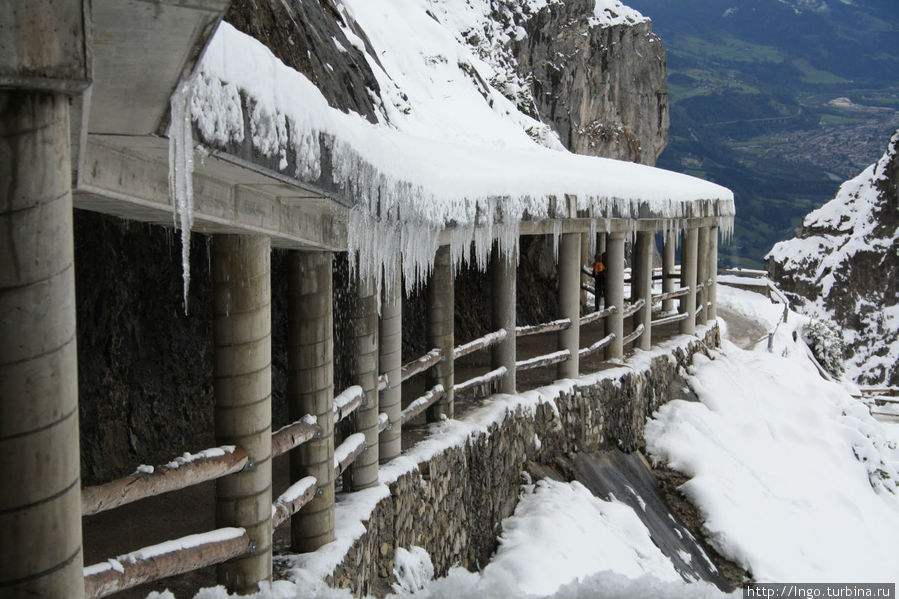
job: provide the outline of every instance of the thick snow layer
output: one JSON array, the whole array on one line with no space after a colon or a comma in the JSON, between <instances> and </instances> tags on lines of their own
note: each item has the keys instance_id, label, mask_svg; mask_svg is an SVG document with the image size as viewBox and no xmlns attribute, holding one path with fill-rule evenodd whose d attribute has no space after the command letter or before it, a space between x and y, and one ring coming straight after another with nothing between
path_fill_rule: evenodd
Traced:
<instances>
[{"instance_id":1,"label":"thick snow layer","mask_svg":"<svg viewBox=\"0 0 899 599\"><path fill-rule=\"evenodd\" d=\"M392 281L396 255L402 250L405 279L412 284L423 281L432 265L441 230L450 226L455 264L467 258L469 246L474 241L477 264L484 267L494 239L504 253L515 247L522 218L568 218L575 210L592 210L595 217L632 217L648 213L667 219L674 229L688 216L721 215L725 233L732 224L733 196L728 189L692 177L632 163L571 154L556 144L543 145L531 134L543 125L520 112L515 104L488 83L493 68L460 40L459 21L477 17L443 5L445 22L434 18L427 0L346 1L339 7L366 32L376 56L348 29L348 38L366 53L382 90L382 123L375 125L358 116L330 108L321 93L306 77L283 64L259 42L223 22L210 42L189 90L191 113L204 141L221 144L250 138L256 151L278 159L284 174L315 184L323 174L338 190L338 194L353 207L348 225L348 249L359 256L358 268L367 276L388 268L384 280ZM322 173L322 146L330 155L331 172ZM241 101L251 107L246 132Z\"/></svg>"},{"instance_id":2,"label":"thick snow layer","mask_svg":"<svg viewBox=\"0 0 899 599\"><path fill-rule=\"evenodd\" d=\"M697 354L687 380L701 402L675 401L663 405L645 427L649 455L691 478L680 489L700 509L708 536L715 548L750 571L759 581L858 581L881 582L899 580L899 554L894 549L899 530L899 457L894 439L842 385L822 380L792 335L807 319L792 312L787 323L776 328L774 352L768 353L763 342L753 351L745 351L728 342L709 359ZM755 317L770 330L776 326L781 310L762 296L746 291L723 288L718 291L718 303L742 314Z\"/></svg>"}]
</instances>

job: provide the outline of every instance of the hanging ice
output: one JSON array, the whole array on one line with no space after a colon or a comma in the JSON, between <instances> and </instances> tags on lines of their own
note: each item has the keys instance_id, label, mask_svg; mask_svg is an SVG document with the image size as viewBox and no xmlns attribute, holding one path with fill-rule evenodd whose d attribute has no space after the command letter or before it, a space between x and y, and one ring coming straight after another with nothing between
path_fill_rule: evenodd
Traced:
<instances>
[{"instance_id":1,"label":"hanging ice","mask_svg":"<svg viewBox=\"0 0 899 599\"><path fill-rule=\"evenodd\" d=\"M174 224L181 230L182 256L183 298L185 314L188 310L188 297L190 282L190 238L193 221L193 138L190 106L194 77L189 77L181 82L171 97L171 121L169 131L169 193L174 203L175 211L173 215Z\"/></svg>"}]
</instances>

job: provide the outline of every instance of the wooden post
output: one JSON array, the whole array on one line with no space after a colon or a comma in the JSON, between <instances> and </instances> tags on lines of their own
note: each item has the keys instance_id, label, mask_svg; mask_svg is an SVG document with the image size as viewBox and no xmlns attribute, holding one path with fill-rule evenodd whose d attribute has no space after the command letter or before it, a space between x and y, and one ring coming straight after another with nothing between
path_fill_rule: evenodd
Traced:
<instances>
[{"instance_id":1,"label":"wooden post","mask_svg":"<svg viewBox=\"0 0 899 599\"><path fill-rule=\"evenodd\" d=\"M637 289L637 300L644 299L644 306L635 314L634 323L635 330L642 323L644 331L637 341L637 347L644 350L649 350L651 346L652 277L652 244L654 240L654 232L640 231L637 235L636 249L634 263L639 263L639 279L632 279L632 283Z\"/></svg>"},{"instance_id":2,"label":"wooden post","mask_svg":"<svg viewBox=\"0 0 899 599\"><path fill-rule=\"evenodd\" d=\"M333 331L332 256L331 252L291 251L289 258L288 289L288 407L291 420L295 421L310 413L317 418L318 436L290 452L291 481L298 481L310 475L318 480L318 495L291 518L291 537L292 549L299 553L311 552L335 539L334 500L334 490Z\"/></svg>"},{"instance_id":3,"label":"wooden post","mask_svg":"<svg viewBox=\"0 0 899 599\"><path fill-rule=\"evenodd\" d=\"M579 357L580 277L580 235L576 233L566 233L561 236L558 260L560 317L570 319L572 326L559 331L557 339L557 349L570 351L570 359L558 363L557 370L557 378L576 378L579 374Z\"/></svg>"},{"instance_id":4,"label":"wooden post","mask_svg":"<svg viewBox=\"0 0 899 599\"><path fill-rule=\"evenodd\" d=\"M354 356L353 363L353 383L362 387L365 397L355 414L355 431L365 436L365 446L361 453L355 460L343 480L348 490L359 490L373 486L378 482L379 417L378 396L378 368L379 364L378 349L378 335L377 292L374 279L360 275L357 287L358 295L352 320Z\"/></svg>"},{"instance_id":5,"label":"wooden post","mask_svg":"<svg viewBox=\"0 0 899 599\"><path fill-rule=\"evenodd\" d=\"M450 245L439 246L436 254L434 266L427 292L427 335L430 346L443 350L443 359L426 374L426 388L432 388L438 384L443 386L444 396L430 407L427 413L428 421L438 421L444 416L452 419L454 412L454 291L453 272Z\"/></svg>"},{"instance_id":6,"label":"wooden post","mask_svg":"<svg viewBox=\"0 0 899 599\"><path fill-rule=\"evenodd\" d=\"M624 233L610 233L607 240L607 255L605 285L606 306L614 306L618 309L607 318L607 326L606 333L616 335L606 348L606 359L623 359L623 326L624 282Z\"/></svg>"},{"instance_id":7,"label":"wooden post","mask_svg":"<svg viewBox=\"0 0 899 599\"><path fill-rule=\"evenodd\" d=\"M379 326L379 369L382 374L388 375L388 387L381 391L379 399L380 412L387 414L389 425L380 435L379 460L383 463L401 455L402 409L401 403L402 381L402 275L399 256L395 275L390 281L385 275L382 290L382 305Z\"/></svg>"},{"instance_id":8,"label":"wooden post","mask_svg":"<svg viewBox=\"0 0 899 599\"><path fill-rule=\"evenodd\" d=\"M517 261L518 243L507 255L501 255L498 245L494 243L490 268L492 284L492 298L493 330L506 330L505 338L491 348L491 368L496 369L505 366L506 372L498 387L499 392L513 394L516 389L516 305Z\"/></svg>"},{"instance_id":9,"label":"wooden post","mask_svg":"<svg viewBox=\"0 0 899 599\"><path fill-rule=\"evenodd\" d=\"M687 317L680 321L680 333L692 335L695 331L696 287L698 230L694 228L683 230L682 237L681 286L689 288L690 292L680 298L679 312L686 313Z\"/></svg>"},{"instance_id":10,"label":"wooden post","mask_svg":"<svg viewBox=\"0 0 899 599\"><path fill-rule=\"evenodd\" d=\"M271 325L270 238L261 236L239 235L217 235L213 242L215 373L214 395L216 440L219 445L238 445L245 449L250 462L246 470L219 479L216 484L216 522L218 527L240 527L246 530L254 547L251 553L218 566L218 580L230 590L240 593L256 592L260 582L272 581L272 563L271 384Z\"/></svg>"}]
</instances>

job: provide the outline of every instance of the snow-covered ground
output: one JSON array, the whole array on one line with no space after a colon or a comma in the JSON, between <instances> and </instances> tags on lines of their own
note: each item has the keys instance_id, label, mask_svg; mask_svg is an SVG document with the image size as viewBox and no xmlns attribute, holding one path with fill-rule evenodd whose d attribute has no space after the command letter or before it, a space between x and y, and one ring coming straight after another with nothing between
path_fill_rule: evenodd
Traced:
<instances>
[{"instance_id":1,"label":"snow-covered ground","mask_svg":"<svg viewBox=\"0 0 899 599\"><path fill-rule=\"evenodd\" d=\"M720 552L749 569L758 582L899 582L899 553L894 549L899 535L899 426L886 426L874 420L863 405L851 397L852 385L824 381L793 334L806 320L792 312L787 323L778 323L784 310L758 294L721 286L717 300L731 312L756 321L775 333L774 351L769 353L764 342L745 351L727 340L711 359L698 355L686 378L700 401L675 400L663 406L646 425L649 456L691 477L682 489L704 516L707 537ZM599 500L578 483L543 482L522 486L522 497L514 515L504 522L497 555L479 574L455 567L446 578L431 580L433 570L426 552L416 547L396 551L396 595L432 598L550 596L560 598L593 597L719 597L722 593L706 583L685 583L652 541L633 510L621 502ZM259 599L291 599L295 597L348 598L348 591L325 588L315 567L335 558L306 560L309 568L295 572L302 584L283 581L255 596ZM378 497L378 490L367 490L348 500L347 513L360 513ZM201 590L194 599L225 599L230 596L221 588ZM359 521L342 523L338 538L358 534ZM150 599L171 599L169 594L150 594ZM484 412L483 418L496 418L496 413ZM333 549L350 540L339 538Z\"/></svg>"}]
</instances>

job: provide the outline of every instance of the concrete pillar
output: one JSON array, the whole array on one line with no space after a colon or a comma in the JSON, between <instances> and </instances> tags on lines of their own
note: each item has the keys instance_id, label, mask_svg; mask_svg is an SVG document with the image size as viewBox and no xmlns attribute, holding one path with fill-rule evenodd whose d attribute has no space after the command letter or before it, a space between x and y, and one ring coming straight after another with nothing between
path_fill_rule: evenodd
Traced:
<instances>
[{"instance_id":1,"label":"concrete pillar","mask_svg":"<svg viewBox=\"0 0 899 599\"><path fill-rule=\"evenodd\" d=\"M672 292L677 288L677 280L672 276L675 271L675 254L677 234L672 231L668 231L665 237L663 245L663 266L662 270L663 276L662 289L663 293ZM672 312L675 308L675 298L663 300L662 307L662 312Z\"/></svg>"},{"instance_id":2,"label":"concrete pillar","mask_svg":"<svg viewBox=\"0 0 899 599\"><path fill-rule=\"evenodd\" d=\"M702 227L698 230L697 253L697 284L706 283L709 277L709 227ZM697 324L704 325L708 317L707 301L708 295L707 284L702 289L697 295L697 307L704 307L697 317Z\"/></svg>"},{"instance_id":3,"label":"concrete pillar","mask_svg":"<svg viewBox=\"0 0 899 599\"><path fill-rule=\"evenodd\" d=\"M632 241L630 244L631 267L630 276L630 291L629 300L632 304L637 301L639 297L639 282L642 278L641 265L638 254L639 249L635 238L632 235Z\"/></svg>"},{"instance_id":4,"label":"concrete pillar","mask_svg":"<svg viewBox=\"0 0 899 599\"><path fill-rule=\"evenodd\" d=\"M491 257L490 271L492 286L492 300L493 330L506 329L506 339L491 348L491 362L492 370L504 366L508 371L498 387L498 392L513 394L516 389L516 301L517 279L517 259L518 247L517 243L508 255L501 255L495 243Z\"/></svg>"},{"instance_id":5,"label":"concrete pillar","mask_svg":"<svg viewBox=\"0 0 899 599\"><path fill-rule=\"evenodd\" d=\"M637 235L634 264L639 264L638 272L640 277L632 283L637 289L637 299L644 299L644 306L635 315L634 326L644 325L644 332L637 341L637 347L644 350L649 350L651 346L652 277L652 246L654 239L654 232L639 231Z\"/></svg>"},{"instance_id":6,"label":"concrete pillar","mask_svg":"<svg viewBox=\"0 0 899 599\"><path fill-rule=\"evenodd\" d=\"M390 424L380 435L379 450L379 460L383 463L400 455L401 449L402 411L401 402L402 385L401 380L402 354L402 275L399 265L392 281L388 281L386 275L382 289L382 303L378 334L379 368L380 373L389 375L389 386L379 393L379 412L386 413Z\"/></svg>"},{"instance_id":7,"label":"concrete pillar","mask_svg":"<svg viewBox=\"0 0 899 599\"><path fill-rule=\"evenodd\" d=\"M365 395L363 402L357 409L354 415L356 432L365 434L366 448L356 459L345 474L343 479L347 490L359 490L376 485L378 481L379 445L378 419L379 415L378 392L379 361L378 348L378 323L376 286L373 278L360 276L357 286L358 295L352 320L354 364L352 376L353 384L361 386Z\"/></svg>"},{"instance_id":8,"label":"concrete pillar","mask_svg":"<svg viewBox=\"0 0 899 599\"><path fill-rule=\"evenodd\" d=\"M287 397L290 420L295 421L307 414L316 416L320 435L290 452L291 481L297 481L306 476L314 476L318 480L319 494L291 518L291 548L298 553L311 552L335 539L334 491L333 334L333 315L332 256L331 252L291 251L289 258L288 289L288 386Z\"/></svg>"},{"instance_id":9,"label":"concrete pillar","mask_svg":"<svg viewBox=\"0 0 899 599\"><path fill-rule=\"evenodd\" d=\"M445 392L444 397L429 408L427 414L428 421L439 421L443 415L452 419L454 412L454 361L453 357L454 341L454 287L451 254L449 244L438 248L431 278L427 291L427 336L430 347L443 349L444 359L426 373L426 385L428 389L439 383L443 385Z\"/></svg>"},{"instance_id":10,"label":"concrete pillar","mask_svg":"<svg viewBox=\"0 0 899 599\"><path fill-rule=\"evenodd\" d=\"M216 442L221 445L230 444L244 447L253 465L241 472L219 479L216 483L216 527L232 526L245 528L255 546L254 552L218 566L218 580L229 589L241 593L256 592L259 583L272 579L272 553L271 394L271 254L270 237L248 235L218 235L213 240L215 375L214 389Z\"/></svg>"},{"instance_id":11,"label":"concrete pillar","mask_svg":"<svg viewBox=\"0 0 899 599\"><path fill-rule=\"evenodd\" d=\"M696 288L698 231L694 228L685 230L682 234L681 267L681 286L690 288L689 294L680 297L679 312L689 314L686 318L680 321L680 334L695 334Z\"/></svg>"},{"instance_id":12,"label":"concrete pillar","mask_svg":"<svg viewBox=\"0 0 899 599\"><path fill-rule=\"evenodd\" d=\"M616 337L606 348L606 359L623 359L623 324L622 311L624 303L624 233L612 233L608 235L606 252L607 256L605 286L605 297L607 306L614 305L618 310L607 318L608 327L605 334L613 333Z\"/></svg>"},{"instance_id":13,"label":"concrete pillar","mask_svg":"<svg viewBox=\"0 0 899 599\"><path fill-rule=\"evenodd\" d=\"M558 262L560 318L570 318L572 325L567 329L558 332L557 346L558 350L569 350L571 355L570 359L557 364L557 378L576 378L579 374L579 336L580 328L579 324L580 312L580 235L576 233L566 233L561 236Z\"/></svg>"},{"instance_id":14,"label":"concrete pillar","mask_svg":"<svg viewBox=\"0 0 899 599\"><path fill-rule=\"evenodd\" d=\"M0 597L83 597L79 438L71 181L68 98L53 93L0 91L0 477Z\"/></svg>"},{"instance_id":15,"label":"concrete pillar","mask_svg":"<svg viewBox=\"0 0 899 599\"><path fill-rule=\"evenodd\" d=\"M708 300L709 304L708 311L708 319L714 324L717 317L717 274L718 252L718 236L719 230L718 226L711 226L709 232L709 251L708 258L709 278L711 281L708 291Z\"/></svg>"}]
</instances>

